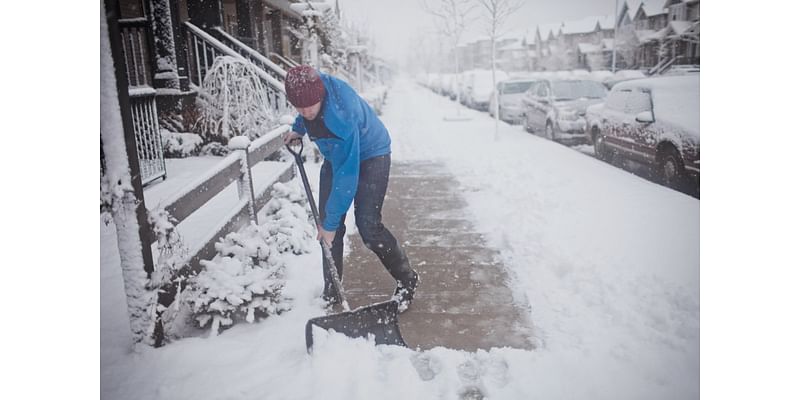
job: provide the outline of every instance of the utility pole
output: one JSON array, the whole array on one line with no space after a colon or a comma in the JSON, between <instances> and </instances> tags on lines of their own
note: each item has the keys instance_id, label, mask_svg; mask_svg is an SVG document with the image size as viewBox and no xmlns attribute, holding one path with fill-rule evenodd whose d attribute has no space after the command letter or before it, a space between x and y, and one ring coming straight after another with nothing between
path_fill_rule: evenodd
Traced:
<instances>
[{"instance_id":1,"label":"utility pole","mask_svg":"<svg viewBox=\"0 0 800 400\"><path fill-rule=\"evenodd\" d=\"M614 29L614 36L612 40L612 73L616 73L616 55L617 39L617 35L618 25L619 21L617 12L618 8L618 0L615 0L614 21L615 24Z\"/></svg>"}]
</instances>

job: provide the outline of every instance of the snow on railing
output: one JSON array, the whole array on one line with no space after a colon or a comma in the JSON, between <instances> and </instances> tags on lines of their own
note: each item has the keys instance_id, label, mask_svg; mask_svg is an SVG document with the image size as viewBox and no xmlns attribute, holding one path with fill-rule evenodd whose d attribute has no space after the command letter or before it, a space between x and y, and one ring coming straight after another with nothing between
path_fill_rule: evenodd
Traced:
<instances>
[{"instance_id":1,"label":"snow on railing","mask_svg":"<svg viewBox=\"0 0 800 400\"><path fill-rule=\"evenodd\" d=\"M250 56L254 58L258 61L264 64L274 72L284 78L286 75L286 71L282 68L265 57L261 54L227 33L222 29L216 26L215 30L227 40L231 41L233 43L241 50L245 52Z\"/></svg>"},{"instance_id":2,"label":"snow on railing","mask_svg":"<svg viewBox=\"0 0 800 400\"><path fill-rule=\"evenodd\" d=\"M286 58L279 54L274 52L270 52L269 55L276 58L288 67L291 68L300 65L300 64L293 60Z\"/></svg>"},{"instance_id":3,"label":"snow on railing","mask_svg":"<svg viewBox=\"0 0 800 400\"><path fill-rule=\"evenodd\" d=\"M223 54L250 62L250 61L240 54L227 46L201 29L187 21L183 23L189 30L195 40L198 39L208 44ZM282 93L286 93L283 84L279 81L260 68L255 68L260 77L264 80L274 89ZM195 54L196 61L199 55ZM195 43L195 48L197 47Z\"/></svg>"}]
</instances>

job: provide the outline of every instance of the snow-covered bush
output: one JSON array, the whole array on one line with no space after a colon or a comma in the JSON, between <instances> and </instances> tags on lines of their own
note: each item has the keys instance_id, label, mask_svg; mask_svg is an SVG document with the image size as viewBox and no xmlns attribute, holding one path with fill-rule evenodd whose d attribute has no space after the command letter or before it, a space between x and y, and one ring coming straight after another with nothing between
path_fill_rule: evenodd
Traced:
<instances>
[{"instance_id":1,"label":"snow-covered bush","mask_svg":"<svg viewBox=\"0 0 800 400\"><path fill-rule=\"evenodd\" d=\"M221 156L225 156L229 154L230 150L227 146L222 144L218 142L209 142L200 149L200 155Z\"/></svg>"},{"instance_id":2,"label":"snow-covered bush","mask_svg":"<svg viewBox=\"0 0 800 400\"><path fill-rule=\"evenodd\" d=\"M146 284L147 289L158 290L173 283L178 285L178 292L175 299L168 308L157 304L161 319L165 340L180 337L183 326L190 322L191 316L181 305L181 293L180 289L184 283L184 278L178 277L178 271L185 266L187 261L188 251L176 226L177 222L167 211L162 208L148 211L148 223L151 231L155 237L158 256L154 267L154 271Z\"/></svg>"},{"instance_id":3,"label":"snow-covered bush","mask_svg":"<svg viewBox=\"0 0 800 400\"><path fill-rule=\"evenodd\" d=\"M229 138L241 135L254 139L269 131L275 124L277 117L270 107L266 89L253 65L246 61L228 56L217 57L204 79L196 101L202 115L198 122L201 133L209 141L214 140L225 144Z\"/></svg>"},{"instance_id":4,"label":"snow-covered bush","mask_svg":"<svg viewBox=\"0 0 800 400\"><path fill-rule=\"evenodd\" d=\"M161 129L161 134L164 156L168 158L183 158L198 155L202 144L202 139L199 135L192 133L182 133L172 132L165 129Z\"/></svg>"},{"instance_id":5,"label":"snow-covered bush","mask_svg":"<svg viewBox=\"0 0 800 400\"><path fill-rule=\"evenodd\" d=\"M104 224L108 225L113 221L112 212L112 208L114 200L111 190L109 182L104 173L101 172L100 185L100 214L101 220Z\"/></svg>"},{"instance_id":6,"label":"snow-covered bush","mask_svg":"<svg viewBox=\"0 0 800 400\"><path fill-rule=\"evenodd\" d=\"M210 326L213 335L222 329L243 320L251 323L289 309L289 300L283 294L285 262L282 257L283 253L300 254L309 253L314 243L314 228L310 222L305 199L297 187L280 183L273 185L272 198L264 207L260 225L252 224L239 232L228 234L215 246L219 256L212 260L203 262L204 270L190 280L185 298L191 305L195 320L200 327Z\"/></svg>"},{"instance_id":7,"label":"snow-covered bush","mask_svg":"<svg viewBox=\"0 0 800 400\"><path fill-rule=\"evenodd\" d=\"M151 285L157 287L166 284L175 272L184 266L188 252L188 248L184 245L182 238L176 227L177 221L167 211L162 208L152 210L148 211L148 221L151 231L155 237L158 251L159 252L154 274L151 278Z\"/></svg>"}]
</instances>

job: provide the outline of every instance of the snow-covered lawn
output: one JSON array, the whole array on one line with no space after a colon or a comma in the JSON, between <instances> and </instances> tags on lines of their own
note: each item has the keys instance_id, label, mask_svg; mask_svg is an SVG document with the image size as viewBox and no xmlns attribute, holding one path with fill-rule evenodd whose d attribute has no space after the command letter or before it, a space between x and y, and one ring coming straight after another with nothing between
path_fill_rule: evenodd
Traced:
<instances>
[{"instance_id":1,"label":"snow-covered lawn","mask_svg":"<svg viewBox=\"0 0 800 400\"><path fill-rule=\"evenodd\" d=\"M441 160L459 179L473 219L500 251L514 279L512 288L529 299L538 347L534 352L505 348L470 353L441 348L423 352L371 344L333 334L317 342L313 356L306 355L303 330L306 319L323 314L317 296L321 290L318 253L288 258L286 293L295 300L292 310L253 325L238 325L216 337L187 338L158 349L130 350L130 339L113 227L101 226L101 396L110 399L318 399L431 399L467 397L479 392L491 399L567 398L616 399L668 399L699 398L699 201L598 161L582 153L524 132L521 127L500 123L499 140L494 141L494 121L485 114L465 109L460 112L473 118L468 121L444 121L442 117L455 112L456 104L408 81L399 81L390 91L382 119L392 135L394 160Z\"/></svg>"}]
</instances>

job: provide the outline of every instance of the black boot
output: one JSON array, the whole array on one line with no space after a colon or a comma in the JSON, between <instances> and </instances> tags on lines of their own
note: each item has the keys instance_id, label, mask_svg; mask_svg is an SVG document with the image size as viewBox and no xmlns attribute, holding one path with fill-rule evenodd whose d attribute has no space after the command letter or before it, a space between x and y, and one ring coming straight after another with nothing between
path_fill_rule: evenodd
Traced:
<instances>
[{"instance_id":1,"label":"black boot","mask_svg":"<svg viewBox=\"0 0 800 400\"><path fill-rule=\"evenodd\" d=\"M419 283L419 276L417 272L412 270L412 276L406 280L398 281L392 300L397 301L398 303L398 311L402 313L409 308L415 294L416 289Z\"/></svg>"}]
</instances>

